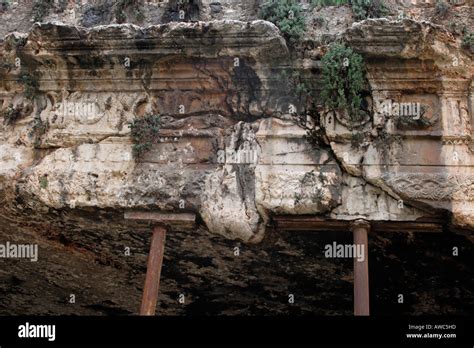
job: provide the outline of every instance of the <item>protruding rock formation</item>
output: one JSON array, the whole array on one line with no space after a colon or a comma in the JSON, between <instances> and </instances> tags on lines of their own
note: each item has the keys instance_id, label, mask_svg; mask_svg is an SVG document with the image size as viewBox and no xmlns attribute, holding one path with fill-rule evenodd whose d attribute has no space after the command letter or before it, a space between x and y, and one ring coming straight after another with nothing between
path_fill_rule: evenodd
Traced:
<instances>
[{"instance_id":1,"label":"protruding rock formation","mask_svg":"<svg viewBox=\"0 0 474 348\"><path fill-rule=\"evenodd\" d=\"M136 24L120 24L122 16L105 11L106 5L68 6L62 16L52 9L45 18L66 21L20 25L25 33L9 33L0 44L0 224L5 223L4 236L15 237L14 229L52 248L60 246L63 257L71 250L89 274L95 275L85 283L90 287L112 268L120 287L141 286L138 269L144 264L149 225L124 220L124 211L137 209L163 213L195 213L197 225L170 235L170 273L179 278L181 266L191 273L185 286L172 279L164 280L164 301L168 306L182 286L191 293L191 285L212 288L221 278L233 286L246 288L259 274L242 282L232 275L255 266L252 260L258 259L271 269L270 259L290 263L296 268L309 267L312 278L318 275L319 265L303 263L301 255L312 253L309 238L284 237L276 243L285 251L272 252L265 243L299 218L350 226L351 221L362 219L393 228L399 223L436 223L436 229L471 235L474 228L474 115L472 54L450 30L425 20L434 12L433 4L410 6L404 1L389 3L394 13L390 19L372 19L356 22L349 6L316 9L306 4L308 33L297 42L289 42L274 24L256 18L260 1L199 1L191 1L183 19L174 1L146 5L146 17L138 20L130 7L122 12ZM282 75L296 69L312 84L315 97L320 95L321 59L331 41L342 39L365 58L369 88L367 117L354 125L344 113L323 113L324 146L314 147L294 118L298 102ZM140 157L134 156L131 123L148 115L160 116L159 141ZM243 241L248 248L257 243L262 249L250 249L244 262L229 271L227 252ZM131 313L134 307L122 299L96 306L105 313ZM385 246L402 242L375 237L377 258ZM125 244L138 255L130 261L118 258ZM281 291L280 276L271 275L271 289ZM456 14L465 17L469 7L460 0ZM182 313L186 310L165 307L163 313ZM48 262L53 264L57 254L50 252ZM12 277L9 281L14 285L25 280ZM330 265L330 274L342 273ZM415 237L410 235L403 243L409 244ZM117 273L123 267L128 272L125 276ZM461 237L448 234L460 244ZM55 276L44 275L49 283ZM101 265L93 269L91 260ZM5 27L16 26L9 20ZM344 281L352 281L344 272ZM89 306L84 314L95 310Z\"/></svg>"},{"instance_id":2,"label":"protruding rock formation","mask_svg":"<svg viewBox=\"0 0 474 348\"><path fill-rule=\"evenodd\" d=\"M346 35L351 46L363 53L367 60L368 77L372 91L374 119L358 132L375 135L373 142L358 150L351 147L350 141L345 144L334 142L332 147L345 168L354 174L362 176L368 181L410 204L421 207L425 205L453 212L453 222L462 227L474 227L474 159L472 147L474 143L472 79L474 68L469 53L460 49L461 43L443 28L426 22L417 22L409 20L391 22L387 20L370 20L353 25ZM330 131L334 135L350 137L352 132L339 126ZM376 139L383 135L387 136L383 144Z\"/></svg>"},{"instance_id":3,"label":"protruding rock formation","mask_svg":"<svg viewBox=\"0 0 474 348\"><path fill-rule=\"evenodd\" d=\"M4 210L20 211L12 206L14 197L28 197L25 203L35 210L96 208L111 209L139 208L196 212L210 231L248 242L260 241L273 214L317 214L338 219L413 220L430 215L429 206L452 212L456 225L472 228L472 168L470 104L471 59L458 50L459 44L445 31L430 24L411 21L368 20L354 25L346 34L348 41L367 57L369 78L373 95L374 118L367 118L358 130L350 130L342 115L326 118L326 129L335 155L323 149L315 150L304 140L304 131L288 120L292 98L286 94L279 74L290 63L288 49L277 28L268 22L219 21L210 23L173 23L142 29L132 25L116 25L86 29L58 24L37 24L28 36L9 35L3 45L3 57L14 64L18 57L21 64L3 70L2 92L3 110L11 106L22 114L13 124L4 123L2 134L3 190L6 200ZM129 122L151 112L162 117L161 141L140 161L134 160L131 149ZM387 102L423 108L422 124L403 125L379 110ZM369 143L355 150L350 141L354 132L369 134ZM380 138L382 134L401 137L398 142ZM357 187L362 187L362 201L353 196ZM35 103L22 95L35 92ZM350 175L361 176L365 181L359 182Z\"/></svg>"}]
</instances>

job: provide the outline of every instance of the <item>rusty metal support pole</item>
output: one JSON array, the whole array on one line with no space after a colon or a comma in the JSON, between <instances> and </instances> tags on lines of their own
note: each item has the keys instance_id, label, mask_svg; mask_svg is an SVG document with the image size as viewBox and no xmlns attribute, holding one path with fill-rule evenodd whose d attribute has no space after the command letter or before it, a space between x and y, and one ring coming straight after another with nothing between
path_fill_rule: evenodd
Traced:
<instances>
[{"instance_id":1,"label":"rusty metal support pole","mask_svg":"<svg viewBox=\"0 0 474 348\"><path fill-rule=\"evenodd\" d=\"M153 229L153 233L148 260L146 277L145 281L142 301L140 311L140 315L155 315L159 291L160 280L166 233L166 229L161 226L155 226Z\"/></svg>"},{"instance_id":2,"label":"rusty metal support pole","mask_svg":"<svg viewBox=\"0 0 474 348\"><path fill-rule=\"evenodd\" d=\"M368 233L370 229L370 223L364 220L356 220L350 225L353 233L353 241L355 248L362 248L363 256L363 260L358 260L358 258L354 256L354 315L359 316L366 316L370 315L369 292L369 281L368 258Z\"/></svg>"}]
</instances>

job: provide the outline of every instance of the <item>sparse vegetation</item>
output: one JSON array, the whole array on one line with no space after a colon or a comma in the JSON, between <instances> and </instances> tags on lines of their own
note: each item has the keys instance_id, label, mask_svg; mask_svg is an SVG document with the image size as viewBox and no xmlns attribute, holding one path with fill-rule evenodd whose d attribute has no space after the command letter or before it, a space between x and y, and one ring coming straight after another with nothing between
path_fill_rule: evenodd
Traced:
<instances>
[{"instance_id":1,"label":"sparse vegetation","mask_svg":"<svg viewBox=\"0 0 474 348\"><path fill-rule=\"evenodd\" d=\"M388 14L388 10L385 5L383 0L350 0L353 12L356 19L361 20L372 18L380 18L385 16Z\"/></svg>"},{"instance_id":2,"label":"sparse vegetation","mask_svg":"<svg viewBox=\"0 0 474 348\"><path fill-rule=\"evenodd\" d=\"M303 177L300 181L302 192L300 193L296 192L294 196L296 205L303 203L305 200L310 199L313 204L320 203L324 196L323 188L327 183L326 177L321 170L317 174L313 169L312 171L305 173Z\"/></svg>"},{"instance_id":3,"label":"sparse vegetation","mask_svg":"<svg viewBox=\"0 0 474 348\"><path fill-rule=\"evenodd\" d=\"M133 4L133 1L131 0L119 0L116 4L115 13L115 17L118 23L122 23L126 21L126 17L125 12L126 9Z\"/></svg>"},{"instance_id":4,"label":"sparse vegetation","mask_svg":"<svg viewBox=\"0 0 474 348\"><path fill-rule=\"evenodd\" d=\"M43 122L40 116L36 115L34 118L33 125L31 132L29 134L30 137L33 138L34 146L35 148L39 148L41 144L41 139L44 134L48 131L49 127L49 123L47 122Z\"/></svg>"},{"instance_id":5,"label":"sparse vegetation","mask_svg":"<svg viewBox=\"0 0 474 348\"><path fill-rule=\"evenodd\" d=\"M323 27L324 23L325 24L327 25L326 19L322 16L318 16L314 18L314 23L319 27Z\"/></svg>"},{"instance_id":6,"label":"sparse vegetation","mask_svg":"<svg viewBox=\"0 0 474 348\"><path fill-rule=\"evenodd\" d=\"M367 95L364 63L361 56L342 43L333 43L322 59L322 90L319 98L314 95L315 88L297 71L281 73L281 78L288 91L294 98L299 107L299 111L292 114L294 122L306 131L306 139L316 148L321 148L327 144L326 133L322 120L321 113L346 113L349 117L349 122L355 129L358 123L366 118L369 112L366 108L364 93Z\"/></svg>"},{"instance_id":7,"label":"sparse vegetation","mask_svg":"<svg viewBox=\"0 0 474 348\"><path fill-rule=\"evenodd\" d=\"M200 13L199 1L193 0L169 0L168 9L163 20L168 21L192 21L199 20L199 11Z\"/></svg>"},{"instance_id":8,"label":"sparse vegetation","mask_svg":"<svg viewBox=\"0 0 474 348\"><path fill-rule=\"evenodd\" d=\"M37 79L35 75L28 73L22 73L20 76L19 81L24 87L24 93L25 97L32 99L34 99L38 92L39 88L39 84Z\"/></svg>"},{"instance_id":9,"label":"sparse vegetation","mask_svg":"<svg viewBox=\"0 0 474 348\"><path fill-rule=\"evenodd\" d=\"M329 46L329 51L322 57L322 79L323 89L321 93L321 98L322 102L327 109L336 112L347 112L351 120L355 123L363 120L363 98L362 93L365 86L365 70L362 56L356 53L349 47L342 43L334 43Z\"/></svg>"},{"instance_id":10,"label":"sparse vegetation","mask_svg":"<svg viewBox=\"0 0 474 348\"><path fill-rule=\"evenodd\" d=\"M1 13L5 11L9 8L11 4L11 0L0 0L0 13Z\"/></svg>"},{"instance_id":11,"label":"sparse vegetation","mask_svg":"<svg viewBox=\"0 0 474 348\"><path fill-rule=\"evenodd\" d=\"M458 26L456 22L451 22L448 27L450 31L457 34L458 32Z\"/></svg>"},{"instance_id":12,"label":"sparse vegetation","mask_svg":"<svg viewBox=\"0 0 474 348\"><path fill-rule=\"evenodd\" d=\"M388 10L385 5L383 0L312 0L312 6L332 6L351 5L355 18L359 20L363 20L369 18L378 18L386 16L388 14Z\"/></svg>"},{"instance_id":13,"label":"sparse vegetation","mask_svg":"<svg viewBox=\"0 0 474 348\"><path fill-rule=\"evenodd\" d=\"M450 9L450 6L446 1L442 0L437 0L435 8L435 15L438 17L445 17L448 13Z\"/></svg>"},{"instance_id":14,"label":"sparse vegetation","mask_svg":"<svg viewBox=\"0 0 474 348\"><path fill-rule=\"evenodd\" d=\"M133 8L133 10L135 17L138 21L142 21L144 19L144 15L141 8L141 4L135 0L119 0L116 4L115 10L114 12L116 20L119 23L123 23L127 20L126 16L125 11L130 8Z\"/></svg>"},{"instance_id":15,"label":"sparse vegetation","mask_svg":"<svg viewBox=\"0 0 474 348\"><path fill-rule=\"evenodd\" d=\"M48 13L53 6L55 1L51 0L36 0L33 6L33 17L36 23L37 22L41 22L43 19Z\"/></svg>"},{"instance_id":16,"label":"sparse vegetation","mask_svg":"<svg viewBox=\"0 0 474 348\"><path fill-rule=\"evenodd\" d=\"M295 0L281 0L279 1L268 1L263 4L260 14L262 18L271 22L278 26L287 39L291 42L301 37L305 31L306 25L301 6L299 2Z\"/></svg>"},{"instance_id":17,"label":"sparse vegetation","mask_svg":"<svg viewBox=\"0 0 474 348\"><path fill-rule=\"evenodd\" d=\"M319 97L314 95L315 89L297 72L283 74L284 81L300 106L299 111L292 114L294 122L306 130L306 138L316 149L321 148L329 149L324 120L328 122L337 122L331 114L345 114L348 128L352 130L351 141L351 147L355 149L366 147L372 143L381 154L382 158L388 158L390 149L397 144L401 144L401 137L387 132L383 127L372 133L358 128L362 121L372 114L372 110L368 110L367 98L370 94L365 76L364 58L343 43L337 42L330 45L328 52L322 57L322 89ZM416 126L424 127L427 120L423 118L416 122Z\"/></svg>"},{"instance_id":18,"label":"sparse vegetation","mask_svg":"<svg viewBox=\"0 0 474 348\"><path fill-rule=\"evenodd\" d=\"M140 7L135 7L134 10L134 14L137 21L142 22L145 18L145 16L143 12Z\"/></svg>"},{"instance_id":19,"label":"sparse vegetation","mask_svg":"<svg viewBox=\"0 0 474 348\"><path fill-rule=\"evenodd\" d=\"M397 116L395 121L397 128L402 129L406 128L407 129L422 129L427 127L432 126L432 121L425 116L427 110L427 106L421 104L420 109L420 118L415 118L411 115L401 115Z\"/></svg>"},{"instance_id":20,"label":"sparse vegetation","mask_svg":"<svg viewBox=\"0 0 474 348\"><path fill-rule=\"evenodd\" d=\"M10 63L5 61L6 62L0 62L0 69L4 69L5 70L10 71L16 68L15 64Z\"/></svg>"},{"instance_id":21,"label":"sparse vegetation","mask_svg":"<svg viewBox=\"0 0 474 348\"><path fill-rule=\"evenodd\" d=\"M135 158L140 158L143 154L151 149L152 145L158 142L159 138L159 132L161 123L161 119L159 115L151 114L134 120L130 122L131 134L134 143L133 148L133 154Z\"/></svg>"},{"instance_id":22,"label":"sparse vegetation","mask_svg":"<svg viewBox=\"0 0 474 348\"><path fill-rule=\"evenodd\" d=\"M390 154L389 151L394 147L392 146L398 145L403 146L402 140L402 136L392 134L388 133L385 129L378 129L377 136L372 138L373 144L376 149L380 153L382 160L387 160Z\"/></svg>"},{"instance_id":23,"label":"sparse vegetation","mask_svg":"<svg viewBox=\"0 0 474 348\"><path fill-rule=\"evenodd\" d=\"M350 0L312 0L311 3L314 6L336 6L345 5L350 3Z\"/></svg>"},{"instance_id":24,"label":"sparse vegetation","mask_svg":"<svg viewBox=\"0 0 474 348\"><path fill-rule=\"evenodd\" d=\"M22 37L18 38L18 40L15 40L14 44L16 48L21 48L25 46L27 42L27 37Z\"/></svg>"},{"instance_id":25,"label":"sparse vegetation","mask_svg":"<svg viewBox=\"0 0 474 348\"><path fill-rule=\"evenodd\" d=\"M48 186L48 179L46 175L43 175L43 176L39 178L39 182L41 189L46 189Z\"/></svg>"},{"instance_id":26,"label":"sparse vegetation","mask_svg":"<svg viewBox=\"0 0 474 348\"><path fill-rule=\"evenodd\" d=\"M65 10L67 8L68 0L61 0L57 1L53 0L35 0L35 2L33 6L33 12L32 10L34 20L37 22L41 22L44 18L51 10L52 9L56 7L56 10L61 12Z\"/></svg>"},{"instance_id":27,"label":"sparse vegetation","mask_svg":"<svg viewBox=\"0 0 474 348\"><path fill-rule=\"evenodd\" d=\"M2 116L4 120L4 124L9 125L14 123L21 117L22 113L22 108L20 107L14 107L11 103L5 110L1 112L1 116Z\"/></svg>"},{"instance_id":28,"label":"sparse vegetation","mask_svg":"<svg viewBox=\"0 0 474 348\"><path fill-rule=\"evenodd\" d=\"M356 149L364 148L369 145L370 136L371 135L363 132L354 132L354 130L351 134L351 148L358 150Z\"/></svg>"},{"instance_id":29,"label":"sparse vegetation","mask_svg":"<svg viewBox=\"0 0 474 348\"><path fill-rule=\"evenodd\" d=\"M313 147L317 149L325 146L324 138L325 132L323 125L319 123L321 119L316 103L316 99L313 94L313 88L304 78L299 71L285 71L280 74L279 78L282 86L286 87L286 91L294 100L297 105L295 105L297 110L291 111L292 120L300 127L306 131L306 139Z\"/></svg>"},{"instance_id":30,"label":"sparse vegetation","mask_svg":"<svg viewBox=\"0 0 474 348\"><path fill-rule=\"evenodd\" d=\"M466 32L463 37L462 42L462 47L471 51L472 52L474 52L474 33L472 32Z\"/></svg>"}]
</instances>

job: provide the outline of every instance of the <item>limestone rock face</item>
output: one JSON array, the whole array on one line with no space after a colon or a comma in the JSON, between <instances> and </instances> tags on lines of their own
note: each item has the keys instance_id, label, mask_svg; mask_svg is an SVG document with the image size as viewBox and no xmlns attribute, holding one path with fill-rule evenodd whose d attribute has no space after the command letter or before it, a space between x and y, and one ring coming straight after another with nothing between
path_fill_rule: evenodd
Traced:
<instances>
[{"instance_id":1,"label":"limestone rock face","mask_svg":"<svg viewBox=\"0 0 474 348\"><path fill-rule=\"evenodd\" d=\"M89 31L58 24L47 24L34 27L20 53L8 43L16 41L12 35L6 39L6 55L13 59L19 54L26 65L3 82L3 105L16 107L22 103L20 91L11 93L6 91L19 88L13 75L34 72L41 94L20 121L2 130L3 146L7 151L9 143L22 143L13 153L2 152L4 180L10 183L4 190L21 192L40 204L56 209L93 207L121 209L126 208L180 209L203 212L203 218L220 233L249 241L262 230L261 224L265 219L256 211L253 168L238 172L241 159L219 158L220 152L230 156L255 150L241 146L258 146L253 128L259 129L254 115L270 114L277 105L267 96L269 88L262 82L269 74L270 67L257 67L263 61L279 62L288 55L287 46L274 25L261 21L249 23L224 21L211 23L174 23L157 27L150 27L145 31L132 25L99 27ZM129 121L150 113L161 114L162 127L160 140L139 164L132 156ZM228 186L230 202L239 196L243 205L236 205L236 215L231 214L229 225L215 226L211 220L219 216L212 213L216 208L223 213L228 213L217 205L216 194L226 200L220 181L233 180ZM31 130L35 122L43 129L39 136ZM35 152L42 152L41 159L33 163L31 158ZM11 180L16 174L23 177L18 186ZM78 53L66 56L56 53L65 51ZM241 219L238 214L249 214L248 221ZM228 170L233 160L238 170ZM105 45L97 46L102 39L107 37ZM250 192L243 191L249 185Z\"/></svg>"},{"instance_id":2,"label":"limestone rock face","mask_svg":"<svg viewBox=\"0 0 474 348\"><path fill-rule=\"evenodd\" d=\"M144 1L142 5L117 11L120 1L103 0L86 2L70 1L49 8L40 23L35 23L32 2L12 1L8 8L0 4L0 88L0 240L39 244L41 258L37 264L6 260L0 271L0 314L132 314L138 309L149 247L150 224L123 219L125 211L140 210L162 213L195 213L197 226L175 228L168 233L160 294L160 314L239 314L352 314L352 259L323 259L325 245L336 241L353 243L351 232L293 233L278 225L280 221L310 220L349 226L349 220L369 219L373 226L399 226L436 221L436 227L454 233L422 234L392 232L370 234L370 264L375 313L426 314L466 314L466 299L472 299L471 272L474 219L473 73L472 52L461 44L463 26L472 27L472 1L458 1L446 17L436 13L435 1L387 1L390 12L385 19L356 20L350 6L313 6L302 0L307 30L301 39L288 45L278 27L257 17L263 0L191 0L181 14L178 0ZM347 114L324 114L321 147L314 147L303 129L295 123L292 108L299 103L283 73L296 69L320 94L321 58L331 41L342 39L364 57L371 94L367 99L370 115L354 127ZM139 158L134 157L131 123L150 115L160 115L159 139ZM401 306L392 301L399 295L400 276L412 300ZM290 308L285 298L296 289L305 289ZM65 299L77 293L78 304L71 307ZM175 301L181 293L186 293L186 307ZM459 255L449 255L452 244L459 248Z\"/></svg>"},{"instance_id":3,"label":"limestone rock face","mask_svg":"<svg viewBox=\"0 0 474 348\"><path fill-rule=\"evenodd\" d=\"M341 171L338 165L327 151L323 150L315 151L305 139L305 131L290 122L277 119L269 119L262 122L257 138L261 146L261 165L257 166L256 172L257 176L257 191L256 195L257 203L261 208L274 214L324 214L341 203Z\"/></svg>"},{"instance_id":4,"label":"limestone rock face","mask_svg":"<svg viewBox=\"0 0 474 348\"><path fill-rule=\"evenodd\" d=\"M198 214L198 222L211 232L250 243L261 242L275 215L319 215L327 218L349 220L360 218L384 221L414 221L432 216L431 207L453 214L453 224L473 228L473 159L471 147L472 67L470 55L459 50L460 43L444 29L428 23L412 21L369 20L352 25L344 34L348 42L367 58L368 76L372 91L374 116L363 121L356 131L367 136L365 145L354 148L351 140L354 131L345 120L346 115L330 115L324 120L329 146L315 150L305 138L305 131L292 122L289 108L294 102L280 76L282 70L292 63L286 42L273 24L263 21L241 22L232 19L212 22L172 23L141 28L132 24L101 26L90 29L56 23L36 24L28 35L10 34L2 44L2 55L9 64L0 71L3 77L0 87L1 109L19 111L15 122L3 122L0 135L1 161L0 181L4 205L0 214L10 219L31 211L42 212L44 218L54 222L62 222L61 210L112 210L119 214L128 209L145 209L169 212L192 212ZM161 125L159 141L140 160L133 157L130 122L150 114L160 115ZM425 124L400 124L397 119L383 115L377 107L387 102L423 104Z\"/></svg>"},{"instance_id":5,"label":"limestone rock face","mask_svg":"<svg viewBox=\"0 0 474 348\"><path fill-rule=\"evenodd\" d=\"M472 189L474 181L474 159L472 148L474 136L472 112L473 106L472 82L473 66L469 53L460 49L460 42L443 28L426 22L374 20L354 24L346 34L347 39L352 46L367 57L368 76L373 98L372 108L374 116L373 122L367 122L357 130L350 130L340 122L328 128L332 148L346 170L354 175L360 176L389 193L394 197L419 207L424 205L453 212L453 222L459 226L472 228L474 224L474 198ZM366 134L369 142L354 148L350 138L355 133ZM410 118L419 120L406 122ZM390 69L385 68L390 63Z\"/></svg>"},{"instance_id":6,"label":"limestone rock face","mask_svg":"<svg viewBox=\"0 0 474 348\"><path fill-rule=\"evenodd\" d=\"M27 73L37 79L39 93L29 112L13 125L5 125L2 134L6 144L20 143L24 153L13 162L11 154L2 156L8 166L1 180L9 183L2 191L28 198L28 206L46 209L128 209L137 208L197 212L210 231L247 242L257 242L262 239L271 214L325 213L340 203L340 169L327 152L315 153L304 139L304 133L293 124L268 117L284 115L291 100L280 91L277 67L288 63L288 49L277 28L268 22L258 21L252 22L223 21L208 23L176 23L143 29L131 25L99 27L90 30L57 24L36 25L28 36L25 46L18 49L12 34L5 41L5 55L13 60L18 54L25 63L20 70L9 70L3 84L3 107L21 105L23 87L15 79ZM160 141L139 162L133 158L129 122L150 113L161 114ZM20 212L10 205L6 210ZM72 54L57 54L66 51Z\"/></svg>"}]
</instances>

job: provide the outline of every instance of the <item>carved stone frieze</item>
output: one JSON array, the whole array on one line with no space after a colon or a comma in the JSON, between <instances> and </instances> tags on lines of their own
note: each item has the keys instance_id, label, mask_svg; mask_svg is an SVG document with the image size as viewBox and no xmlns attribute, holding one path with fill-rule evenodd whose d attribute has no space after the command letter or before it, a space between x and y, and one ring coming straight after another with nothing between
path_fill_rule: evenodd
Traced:
<instances>
[{"instance_id":1,"label":"carved stone frieze","mask_svg":"<svg viewBox=\"0 0 474 348\"><path fill-rule=\"evenodd\" d=\"M386 184L402 195L411 199L416 200L449 201L455 200L458 201L474 201L474 174L439 174L411 173L392 175L386 172L382 177Z\"/></svg>"}]
</instances>

